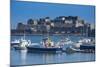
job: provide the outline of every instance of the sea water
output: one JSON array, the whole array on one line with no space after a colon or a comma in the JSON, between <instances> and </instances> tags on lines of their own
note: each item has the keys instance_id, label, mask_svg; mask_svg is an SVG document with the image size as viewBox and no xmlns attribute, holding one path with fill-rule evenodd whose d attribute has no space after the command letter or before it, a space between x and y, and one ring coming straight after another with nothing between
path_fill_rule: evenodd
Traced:
<instances>
[{"instance_id":1,"label":"sea water","mask_svg":"<svg viewBox=\"0 0 100 67\"><path fill-rule=\"evenodd\" d=\"M33 53L28 53L27 50L17 50L11 49L11 59L10 57L11 61L11 65L33 65L31 64L35 65L40 64L45 64L60 63L67 63L80 62L95 61L95 53L78 53L80 52L76 53L78 52L74 53L68 53L64 52L56 53L39 53L41 52L37 53L39 52L35 53L37 52ZM30 40L34 43L40 43L43 37L44 36L38 35L32 35L30 36L26 36L25 38ZM62 36L58 35L53 35L55 36L50 36L52 40L52 41L56 42L61 41L59 40L63 37ZM80 36L63 36L66 37L67 37L71 39L72 41L76 42L82 37ZM24 36L11 36L11 41L17 39L19 39Z\"/></svg>"}]
</instances>

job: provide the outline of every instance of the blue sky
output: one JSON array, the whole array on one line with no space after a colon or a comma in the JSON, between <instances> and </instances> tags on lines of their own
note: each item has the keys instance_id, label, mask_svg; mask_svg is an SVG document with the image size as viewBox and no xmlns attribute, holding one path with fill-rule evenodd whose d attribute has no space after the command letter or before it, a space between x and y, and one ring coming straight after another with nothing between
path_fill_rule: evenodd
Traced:
<instances>
[{"instance_id":1,"label":"blue sky","mask_svg":"<svg viewBox=\"0 0 100 67\"><path fill-rule=\"evenodd\" d=\"M84 5L83 7L83 5L79 5L65 4L60 4L48 3L34 2L28 2L16 1L12 1L11 4L11 28L16 28L17 23L22 22L22 23L26 23L28 19L32 18L35 19L43 18L48 16L52 19L58 16L78 16L86 21L90 23L94 23L95 21L95 8L96 7L92 6L87 5L89 6Z\"/></svg>"}]
</instances>

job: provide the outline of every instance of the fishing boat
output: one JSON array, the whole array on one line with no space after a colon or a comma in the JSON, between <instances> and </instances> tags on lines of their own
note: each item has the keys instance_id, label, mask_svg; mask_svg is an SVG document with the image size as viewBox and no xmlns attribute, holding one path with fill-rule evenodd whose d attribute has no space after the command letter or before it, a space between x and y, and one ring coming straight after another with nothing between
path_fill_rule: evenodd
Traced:
<instances>
[{"instance_id":1,"label":"fishing boat","mask_svg":"<svg viewBox=\"0 0 100 67\"><path fill-rule=\"evenodd\" d=\"M94 53L95 51L95 46L94 39L86 38L80 40L75 44L74 45L76 49L79 49L83 51L81 52L86 52L84 53L89 52L90 52Z\"/></svg>"},{"instance_id":2,"label":"fishing boat","mask_svg":"<svg viewBox=\"0 0 100 67\"><path fill-rule=\"evenodd\" d=\"M27 46L27 50L30 52L58 52L62 50L63 49L59 47L61 46L56 46L53 41L50 41L52 40L48 37L45 38L41 40L43 41L38 45L33 45Z\"/></svg>"},{"instance_id":3,"label":"fishing boat","mask_svg":"<svg viewBox=\"0 0 100 67\"><path fill-rule=\"evenodd\" d=\"M81 45L90 45L94 44L94 39L88 38L81 38L79 41L74 44L74 45L76 48L80 48Z\"/></svg>"},{"instance_id":4,"label":"fishing boat","mask_svg":"<svg viewBox=\"0 0 100 67\"><path fill-rule=\"evenodd\" d=\"M12 44L17 43L17 44L12 46L14 49L19 50L23 50L28 49L26 47L32 44L31 41L32 40L27 40L25 35L24 33L24 37L23 35L19 40L15 40L18 42L15 42Z\"/></svg>"},{"instance_id":5,"label":"fishing boat","mask_svg":"<svg viewBox=\"0 0 100 67\"><path fill-rule=\"evenodd\" d=\"M27 40L23 38L20 39L18 44L13 46L13 48L15 48L17 50L21 50L28 49L26 47L30 45L31 45L31 41L29 40Z\"/></svg>"}]
</instances>

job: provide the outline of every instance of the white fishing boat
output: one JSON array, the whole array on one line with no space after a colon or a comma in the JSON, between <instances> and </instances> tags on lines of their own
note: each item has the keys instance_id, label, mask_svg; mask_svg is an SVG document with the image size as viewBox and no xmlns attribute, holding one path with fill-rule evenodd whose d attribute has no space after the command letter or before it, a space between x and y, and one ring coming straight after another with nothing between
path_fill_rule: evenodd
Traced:
<instances>
[{"instance_id":1,"label":"white fishing boat","mask_svg":"<svg viewBox=\"0 0 100 67\"><path fill-rule=\"evenodd\" d=\"M24 37L23 35L18 41L17 39L18 43L17 45L13 45L13 47L17 50L23 50L28 48L26 47L32 44L30 40L27 40L25 35L24 33Z\"/></svg>"},{"instance_id":2,"label":"white fishing boat","mask_svg":"<svg viewBox=\"0 0 100 67\"><path fill-rule=\"evenodd\" d=\"M31 41L29 40L27 40L23 38L22 37L19 41L19 44L13 46L15 49L20 50L26 49L27 46L31 45Z\"/></svg>"},{"instance_id":3,"label":"white fishing boat","mask_svg":"<svg viewBox=\"0 0 100 67\"><path fill-rule=\"evenodd\" d=\"M81 45L94 45L94 39L88 38L81 38L79 41L74 44L74 45L76 48L80 48Z\"/></svg>"}]
</instances>

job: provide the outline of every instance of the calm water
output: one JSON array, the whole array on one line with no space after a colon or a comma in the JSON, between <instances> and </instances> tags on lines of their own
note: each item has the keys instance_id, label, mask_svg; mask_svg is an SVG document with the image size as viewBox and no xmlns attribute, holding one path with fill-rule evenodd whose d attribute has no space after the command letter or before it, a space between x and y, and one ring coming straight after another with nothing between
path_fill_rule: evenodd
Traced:
<instances>
[{"instance_id":1,"label":"calm water","mask_svg":"<svg viewBox=\"0 0 100 67\"><path fill-rule=\"evenodd\" d=\"M25 50L11 50L11 65L22 65L37 64L42 64L57 63L64 63L75 62L90 61L94 61L95 59L95 54L93 53L70 53L72 54L64 53L27 53L27 51ZM32 42L36 42L39 43L43 37L44 36L26 36L26 39L30 39ZM56 42L60 40L61 38L61 36L55 35L56 36L51 36L52 40ZM79 40L80 37L74 36L69 36L69 38L75 42L75 41ZM20 39L21 36L12 36L11 39L12 40L16 39ZM65 37L67 37L66 35Z\"/></svg>"}]
</instances>

